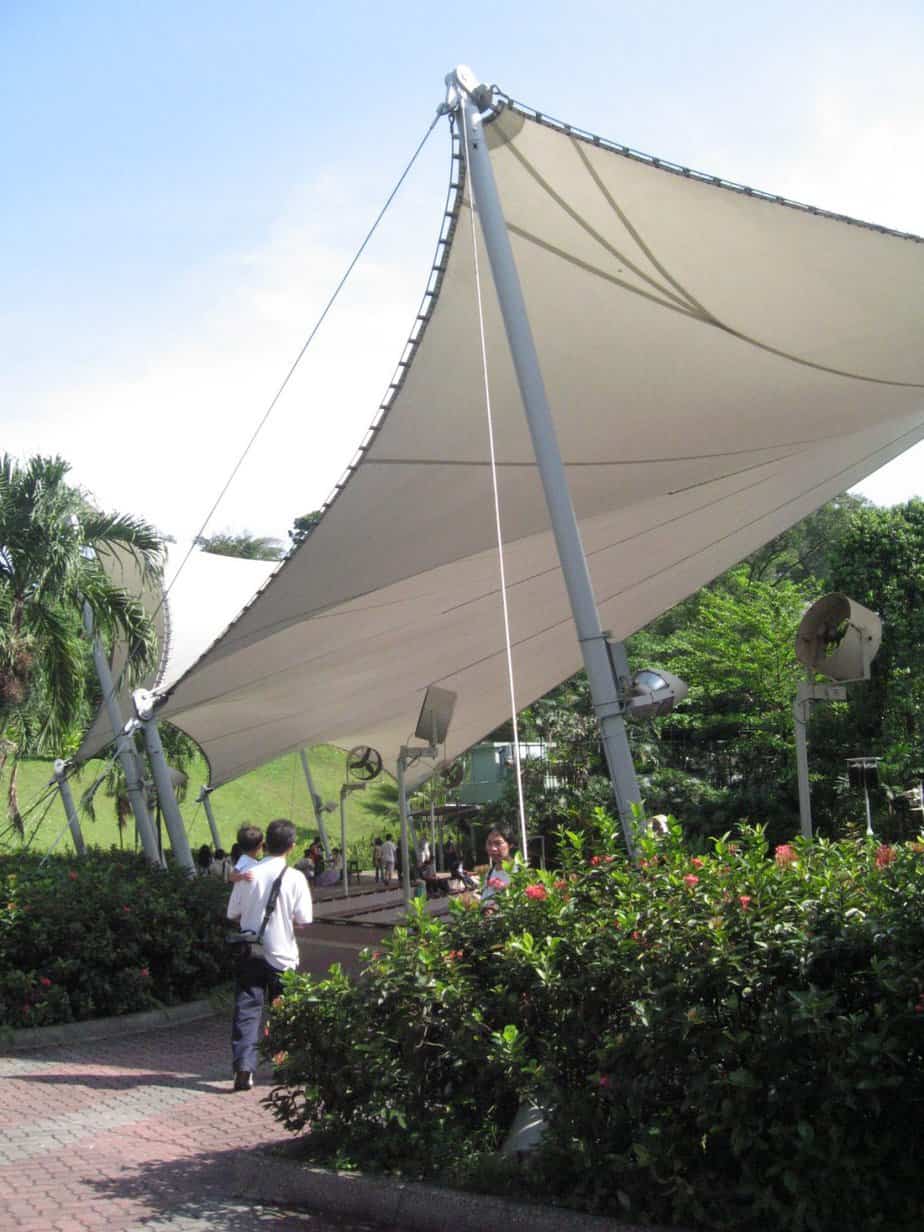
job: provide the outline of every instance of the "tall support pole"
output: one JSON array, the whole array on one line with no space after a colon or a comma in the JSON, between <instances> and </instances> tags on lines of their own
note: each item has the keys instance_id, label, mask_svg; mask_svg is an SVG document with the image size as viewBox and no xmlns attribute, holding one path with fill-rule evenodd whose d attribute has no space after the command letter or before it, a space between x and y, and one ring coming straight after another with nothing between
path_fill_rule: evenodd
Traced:
<instances>
[{"instance_id":1,"label":"tall support pole","mask_svg":"<svg viewBox=\"0 0 924 1232\"><path fill-rule=\"evenodd\" d=\"M214 850L221 849L221 842L210 800L211 789L203 785L200 790L198 801L203 805L210 831Z\"/></svg>"},{"instance_id":2,"label":"tall support pole","mask_svg":"<svg viewBox=\"0 0 924 1232\"><path fill-rule=\"evenodd\" d=\"M410 871L408 829L409 822L407 796L405 777L407 765L406 750L402 749L397 760L397 776L400 818L400 844L402 871L402 887L405 906L409 906L411 897L410 886Z\"/></svg>"},{"instance_id":3,"label":"tall support pole","mask_svg":"<svg viewBox=\"0 0 924 1232\"><path fill-rule=\"evenodd\" d=\"M874 834L868 784L866 772L864 770L864 793L866 817L866 833L867 837L873 837Z\"/></svg>"},{"instance_id":4,"label":"tall support pole","mask_svg":"<svg viewBox=\"0 0 924 1232\"><path fill-rule=\"evenodd\" d=\"M60 794L70 830L76 853L79 857L86 856L86 847L72 793L66 775L66 762L60 758L54 761L53 769L54 777L52 781L56 783Z\"/></svg>"},{"instance_id":5,"label":"tall support pole","mask_svg":"<svg viewBox=\"0 0 924 1232\"><path fill-rule=\"evenodd\" d=\"M350 897L347 855L346 830L346 815L345 808L347 796L354 791L365 790L366 783L344 783L340 789L340 826L343 893L344 897Z\"/></svg>"},{"instance_id":6,"label":"tall support pole","mask_svg":"<svg viewBox=\"0 0 924 1232\"><path fill-rule=\"evenodd\" d=\"M133 736L124 731L122 718L107 658L100 638L95 634L93 614L89 604L85 602L83 609L84 626L92 641L92 651L95 668L100 684L104 702L116 742L117 753L125 777L127 793L144 853L149 862L158 866L162 863L153 826L148 811Z\"/></svg>"},{"instance_id":7,"label":"tall support pole","mask_svg":"<svg viewBox=\"0 0 924 1232\"><path fill-rule=\"evenodd\" d=\"M316 791L314 786L306 750L302 749L299 754L315 817L316 823L327 863L331 861L331 849L324 823L324 810L323 801Z\"/></svg>"},{"instance_id":8,"label":"tall support pole","mask_svg":"<svg viewBox=\"0 0 924 1232\"><path fill-rule=\"evenodd\" d=\"M793 706L795 745L801 834L804 838L811 839L813 835L808 755L807 726L809 710L811 701L798 695Z\"/></svg>"},{"instance_id":9,"label":"tall support pole","mask_svg":"<svg viewBox=\"0 0 924 1232\"><path fill-rule=\"evenodd\" d=\"M397 761L397 777L401 826L400 842L402 866L402 884L404 901L406 906L410 905L411 891L410 883L409 832L413 837L416 856L417 838L409 813L406 784L406 769L421 758L435 758L438 750L432 746L402 746Z\"/></svg>"},{"instance_id":10,"label":"tall support pole","mask_svg":"<svg viewBox=\"0 0 924 1232\"><path fill-rule=\"evenodd\" d=\"M642 802L623 719L625 685L619 677L628 669L622 644L609 642L601 627L594 593L517 271L489 157L480 110L473 101L471 91L479 89L469 70L460 67L446 79L450 89L449 105L462 111L464 143L474 205L479 219L523 403L590 688L627 849L634 858L636 847L633 807Z\"/></svg>"},{"instance_id":11,"label":"tall support pole","mask_svg":"<svg viewBox=\"0 0 924 1232\"><path fill-rule=\"evenodd\" d=\"M165 821L175 859L180 867L192 874L196 872L184 823L174 792L174 787L162 745L157 722L154 716L154 696L146 690L140 689L133 694L133 701L140 725L156 789L161 812Z\"/></svg>"}]
</instances>

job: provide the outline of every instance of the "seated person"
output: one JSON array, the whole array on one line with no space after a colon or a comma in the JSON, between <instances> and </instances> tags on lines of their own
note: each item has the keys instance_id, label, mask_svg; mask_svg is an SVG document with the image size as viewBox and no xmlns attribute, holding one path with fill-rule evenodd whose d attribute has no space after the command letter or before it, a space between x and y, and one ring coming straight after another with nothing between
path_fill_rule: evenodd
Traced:
<instances>
[{"instance_id":1,"label":"seated person","mask_svg":"<svg viewBox=\"0 0 924 1232\"><path fill-rule=\"evenodd\" d=\"M316 873L315 864L312 854L312 847L310 846L305 848L303 857L294 863L294 867L303 873L306 878L310 881L314 878Z\"/></svg>"},{"instance_id":2,"label":"seated person","mask_svg":"<svg viewBox=\"0 0 924 1232\"><path fill-rule=\"evenodd\" d=\"M448 883L438 876L432 856L419 866L419 877L425 884L428 898L444 895L448 893Z\"/></svg>"}]
</instances>

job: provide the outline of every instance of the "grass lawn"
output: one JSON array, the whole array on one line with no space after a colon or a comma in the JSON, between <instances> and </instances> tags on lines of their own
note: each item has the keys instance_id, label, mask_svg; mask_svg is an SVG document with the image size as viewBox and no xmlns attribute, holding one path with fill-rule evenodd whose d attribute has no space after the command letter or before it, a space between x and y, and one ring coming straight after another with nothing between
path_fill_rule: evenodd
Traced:
<instances>
[{"instance_id":1,"label":"grass lawn","mask_svg":"<svg viewBox=\"0 0 924 1232\"><path fill-rule=\"evenodd\" d=\"M289 754L215 790L210 798L224 849L229 850L239 826L250 822L264 827L277 816L292 819L298 828L299 848L316 833L314 817L298 754ZM374 835L398 828L398 819L377 818L368 808L378 795L377 784L371 784L364 792L351 793L346 802L348 848L361 843L364 859L371 863L371 841ZM26 816L25 829L32 851L73 850L60 795L54 791L46 813L46 802ZM345 752L324 744L308 750L314 785L324 801L339 802L339 787L345 778ZM189 785L181 809L192 849L211 841L205 810L194 802L207 778L205 762L198 758L189 768ZM79 814L86 843L103 848L118 847L120 840L113 801L98 791L95 802L96 821ZM19 804L23 815L41 795L52 774L51 761L33 760L22 762L18 776ZM103 769L104 761L92 761L70 781L76 802ZM331 845L340 846L339 808L324 817ZM134 844L134 820L129 818L123 838L126 847ZM9 773L0 774L0 788L5 805ZM4 844L13 847L10 834Z\"/></svg>"}]
</instances>

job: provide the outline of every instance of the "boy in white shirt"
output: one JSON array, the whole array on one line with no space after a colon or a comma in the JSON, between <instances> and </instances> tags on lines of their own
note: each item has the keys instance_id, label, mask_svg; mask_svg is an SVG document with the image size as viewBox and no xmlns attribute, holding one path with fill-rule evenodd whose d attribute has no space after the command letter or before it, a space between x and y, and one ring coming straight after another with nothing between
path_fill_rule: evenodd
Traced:
<instances>
[{"instance_id":1,"label":"boy in white shirt","mask_svg":"<svg viewBox=\"0 0 924 1232\"><path fill-rule=\"evenodd\" d=\"M260 862L263 854L264 836L263 832L258 826L244 825L237 831L237 844L241 849L241 854L235 862L233 871L229 874L228 881L234 884L242 880L251 880L252 878L245 875Z\"/></svg>"}]
</instances>

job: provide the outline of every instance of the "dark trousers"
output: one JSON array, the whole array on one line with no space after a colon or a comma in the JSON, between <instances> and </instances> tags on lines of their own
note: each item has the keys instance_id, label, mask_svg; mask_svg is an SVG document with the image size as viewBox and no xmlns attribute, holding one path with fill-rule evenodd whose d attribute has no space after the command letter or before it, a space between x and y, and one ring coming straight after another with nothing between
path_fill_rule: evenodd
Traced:
<instances>
[{"instance_id":1,"label":"dark trousers","mask_svg":"<svg viewBox=\"0 0 924 1232\"><path fill-rule=\"evenodd\" d=\"M271 1001L282 992L281 972L271 967L262 958L247 958L239 964L236 977L235 1000L232 1028L232 1058L234 1071L255 1071L257 1067L260 1024L264 1005L267 1000Z\"/></svg>"}]
</instances>

